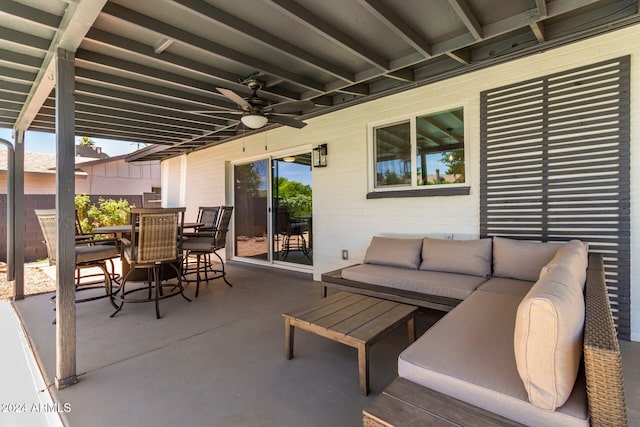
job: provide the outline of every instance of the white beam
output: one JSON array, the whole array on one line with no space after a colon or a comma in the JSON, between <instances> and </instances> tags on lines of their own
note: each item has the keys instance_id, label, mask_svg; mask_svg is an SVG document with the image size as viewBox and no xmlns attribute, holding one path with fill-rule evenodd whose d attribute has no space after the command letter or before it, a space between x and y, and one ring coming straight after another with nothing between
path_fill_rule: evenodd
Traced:
<instances>
[{"instance_id":1,"label":"white beam","mask_svg":"<svg viewBox=\"0 0 640 427\"><path fill-rule=\"evenodd\" d=\"M71 52L75 52L108 0L92 0L90 1L78 1L70 2L61 21L57 31L43 60L42 65L34 81L29 94L17 119L14 128L20 130L27 130L38 112L55 86L56 77L55 68L57 49L61 48Z\"/></svg>"}]
</instances>

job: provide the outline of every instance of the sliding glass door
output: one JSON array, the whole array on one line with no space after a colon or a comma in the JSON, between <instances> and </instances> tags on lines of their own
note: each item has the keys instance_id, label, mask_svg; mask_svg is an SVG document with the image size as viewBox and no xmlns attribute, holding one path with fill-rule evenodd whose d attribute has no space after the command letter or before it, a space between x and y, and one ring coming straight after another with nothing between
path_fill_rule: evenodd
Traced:
<instances>
[{"instance_id":1,"label":"sliding glass door","mask_svg":"<svg viewBox=\"0 0 640 427\"><path fill-rule=\"evenodd\" d=\"M234 198L234 222L235 256L261 262L282 264L313 265L313 235L311 177L311 153L298 153L271 159L266 159L244 164L238 164L233 166Z\"/></svg>"},{"instance_id":2,"label":"sliding glass door","mask_svg":"<svg viewBox=\"0 0 640 427\"><path fill-rule=\"evenodd\" d=\"M269 191L268 160L262 160L256 162L234 166L234 206L235 256L261 260L269 261L269 222L268 213Z\"/></svg>"},{"instance_id":3,"label":"sliding glass door","mask_svg":"<svg viewBox=\"0 0 640 427\"><path fill-rule=\"evenodd\" d=\"M298 264L313 265L312 213L311 160L311 153L296 154L273 159L272 163L273 177L272 186L273 226L273 260Z\"/></svg>"}]
</instances>

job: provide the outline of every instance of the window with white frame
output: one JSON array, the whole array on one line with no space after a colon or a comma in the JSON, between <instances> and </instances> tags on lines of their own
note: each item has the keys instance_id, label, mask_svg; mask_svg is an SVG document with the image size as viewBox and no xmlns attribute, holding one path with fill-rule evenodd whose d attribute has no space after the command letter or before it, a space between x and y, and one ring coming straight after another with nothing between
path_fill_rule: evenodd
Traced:
<instances>
[{"instance_id":1,"label":"window with white frame","mask_svg":"<svg viewBox=\"0 0 640 427\"><path fill-rule=\"evenodd\" d=\"M427 188L427 186L439 186L465 183L464 120L463 106L451 109L417 116L373 127L372 137L373 141L373 191Z\"/></svg>"}]
</instances>

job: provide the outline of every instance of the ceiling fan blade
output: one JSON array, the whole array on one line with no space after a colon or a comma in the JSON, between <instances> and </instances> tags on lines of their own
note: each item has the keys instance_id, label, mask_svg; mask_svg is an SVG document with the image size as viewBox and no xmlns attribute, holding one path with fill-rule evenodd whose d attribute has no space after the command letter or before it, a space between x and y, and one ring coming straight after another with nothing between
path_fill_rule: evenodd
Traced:
<instances>
[{"instance_id":1,"label":"ceiling fan blade","mask_svg":"<svg viewBox=\"0 0 640 427\"><path fill-rule=\"evenodd\" d=\"M244 99L234 92L230 90L223 88L216 88L219 92L232 101L244 109L247 108L251 108L251 105Z\"/></svg>"},{"instance_id":2,"label":"ceiling fan blade","mask_svg":"<svg viewBox=\"0 0 640 427\"><path fill-rule=\"evenodd\" d=\"M264 109L265 113L271 111L275 113L291 113L298 112L310 109L315 107L315 103L309 100L305 100L301 101L294 101L281 103L272 105Z\"/></svg>"},{"instance_id":3,"label":"ceiling fan blade","mask_svg":"<svg viewBox=\"0 0 640 427\"><path fill-rule=\"evenodd\" d=\"M242 122L243 121L238 121L237 125L234 128L235 133L237 134L246 131L247 128L245 126Z\"/></svg>"},{"instance_id":4,"label":"ceiling fan blade","mask_svg":"<svg viewBox=\"0 0 640 427\"><path fill-rule=\"evenodd\" d=\"M305 127L307 124L301 121L291 117L275 115L269 115L268 118L269 122L277 123L292 127L299 129Z\"/></svg>"},{"instance_id":5,"label":"ceiling fan blade","mask_svg":"<svg viewBox=\"0 0 640 427\"><path fill-rule=\"evenodd\" d=\"M236 115L240 114L244 114L245 113L240 111L226 110L191 110L187 111L190 113L205 114L236 114Z\"/></svg>"}]
</instances>

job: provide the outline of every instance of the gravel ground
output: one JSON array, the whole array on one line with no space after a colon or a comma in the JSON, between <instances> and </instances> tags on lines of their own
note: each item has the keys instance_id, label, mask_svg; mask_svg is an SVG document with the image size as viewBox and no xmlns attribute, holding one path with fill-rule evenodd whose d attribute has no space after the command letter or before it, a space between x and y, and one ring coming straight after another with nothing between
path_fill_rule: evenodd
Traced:
<instances>
[{"instance_id":1,"label":"gravel ground","mask_svg":"<svg viewBox=\"0 0 640 427\"><path fill-rule=\"evenodd\" d=\"M55 281L42 271L42 268L48 267L48 263L31 263L25 264L25 295L30 295L55 291ZM6 279L6 266L4 263L0 263L0 299L10 299L13 292L12 288Z\"/></svg>"}]
</instances>

